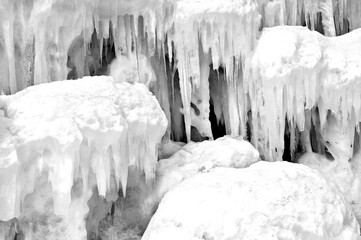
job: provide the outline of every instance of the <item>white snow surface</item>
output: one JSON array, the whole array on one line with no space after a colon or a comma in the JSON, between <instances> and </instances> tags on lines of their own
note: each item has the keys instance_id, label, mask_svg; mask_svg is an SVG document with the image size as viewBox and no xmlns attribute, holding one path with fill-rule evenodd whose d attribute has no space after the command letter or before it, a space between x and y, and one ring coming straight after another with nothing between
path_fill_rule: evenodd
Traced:
<instances>
[{"instance_id":1,"label":"white snow surface","mask_svg":"<svg viewBox=\"0 0 361 240\"><path fill-rule=\"evenodd\" d=\"M322 239L326 240L335 239L358 239L360 234L359 226L343 196L335 185L327 181L316 171L302 165L283 162L259 162L245 169L217 168L207 173L197 175L176 186L165 195L150 223L142 239L146 240L179 239L254 239Z\"/></svg>"},{"instance_id":2,"label":"white snow surface","mask_svg":"<svg viewBox=\"0 0 361 240\"><path fill-rule=\"evenodd\" d=\"M1 134L0 143L0 220L6 220L21 215L26 196L34 191L35 183L42 174L46 173L52 186L52 195L55 214L62 216L69 214L70 205L74 205L74 201L80 201L71 197L78 188L77 196L85 201L79 205L86 208L86 202L90 196L92 187L97 184L100 195L104 196L110 191L117 191L120 187L118 183L121 182L124 195L126 189L129 165L133 165L144 171L147 180L153 180L157 159L157 147L167 127L167 120L156 99L143 84L114 83L111 77L88 77L74 81L62 81L30 87L16 94L0 99L5 104L5 116L0 117L0 130ZM75 181L82 178L82 187L72 188Z\"/></svg>"},{"instance_id":3,"label":"white snow surface","mask_svg":"<svg viewBox=\"0 0 361 240\"><path fill-rule=\"evenodd\" d=\"M157 165L156 178L154 189L146 199L143 206L145 213L149 214L167 192L185 180L190 178L195 175L207 172L216 167L245 168L260 160L258 151L248 142L241 139L237 139L227 136L226 136L213 141L205 141L198 143L191 142L186 145L169 158L160 160Z\"/></svg>"}]
</instances>

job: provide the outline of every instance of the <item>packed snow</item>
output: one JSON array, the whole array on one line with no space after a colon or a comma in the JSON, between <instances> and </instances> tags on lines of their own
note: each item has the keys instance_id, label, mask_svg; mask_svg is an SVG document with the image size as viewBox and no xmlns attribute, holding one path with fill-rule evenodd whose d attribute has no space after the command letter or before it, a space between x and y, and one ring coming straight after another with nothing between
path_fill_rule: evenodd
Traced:
<instances>
[{"instance_id":1,"label":"packed snow","mask_svg":"<svg viewBox=\"0 0 361 240\"><path fill-rule=\"evenodd\" d=\"M305 166L284 162L271 163L267 162L259 162L245 169L217 168L208 173L200 174L183 182L165 195L150 223L142 239L147 240L154 239L158 240L167 239L318 239L358 239L360 234L359 226L350 208L347 204L343 196L335 185L326 181L319 173Z\"/></svg>"},{"instance_id":2,"label":"packed snow","mask_svg":"<svg viewBox=\"0 0 361 240\"><path fill-rule=\"evenodd\" d=\"M135 83L134 85L123 82L115 83L111 77L89 77L73 81L62 81L30 87L14 95L1 97L6 114L0 118L2 135L1 140L1 178L0 187L2 195L0 199L0 220L8 220L14 217L22 216L27 206L38 205L31 210L41 209L39 214L52 210L56 215L68 217L69 227L81 225L83 231L74 230L80 234L85 234L83 217L87 214L88 209L87 202L91 195L91 189L96 185L101 196L106 196L122 189L125 196L128 176L128 166L133 165L143 171L148 182L153 181L155 174L155 167L157 163L157 148L165 132L167 125L167 120L156 99L144 85ZM42 199L49 198L52 203L47 208L35 196L43 194ZM70 236L70 239L82 239L82 235ZM45 189L50 182L50 187L42 193L38 193L39 189Z\"/></svg>"}]
</instances>

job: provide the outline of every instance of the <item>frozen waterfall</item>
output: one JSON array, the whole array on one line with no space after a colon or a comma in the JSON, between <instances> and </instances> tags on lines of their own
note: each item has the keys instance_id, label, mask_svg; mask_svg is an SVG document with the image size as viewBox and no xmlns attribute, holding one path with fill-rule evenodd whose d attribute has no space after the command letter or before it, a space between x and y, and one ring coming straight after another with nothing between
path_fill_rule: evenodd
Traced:
<instances>
[{"instance_id":1,"label":"frozen waterfall","mask_svg":"<svg viewBox=\"0 0 361 240\"><path fill-rule=\"evenodd\" d=\"M295 227L294 222L277 229L304 231L301 236L316 236L320 239L357 239L359 231L356 219L361 223L361 137L361 0L32 0L0 0L0 239L42 239L48 232L48 239L127 239L128 230L139 239L145 231L146 237L155 239L162 221L182 223L187 211L169 217L167 209L181 203L174 200L162 202L163 197L167 199L197 185L205 191L213 191L214 183L225 191L219 193L228 196L226 182L244 182L236 173L247 174L258 181L251 169L274 168L281 173L280 179L269 178L277 187L281 178L295 187L298 179L313 191L311 176L324 191L321 197L310 193L310 205L327 195L337 202L337 206L321 201L319 218L329 219L318 223L317 227ZM191 226L190 234L197 239L226 238L227 234L218 234L207 228L206 233L196 232L201 222ZM293 168L287 174L287 163L252 168L259 160L271 162L285 161L306 165ZM246 201L237 194L247 192L243 187L234 187L234 201ZM262 200L265 192L261 183L251 186ZM152 228L145 230L159 203L159 209L151 223ZM292 199L296 193L291 191L280 196ZM262 201L255 208L271 208ZM298 236L293 231L276 236ZM296 217L286 210L284 218ZM196 182L220 177L205 184ZM224 168L246 168L242 170L218 170ZM159 234L170 236L164 228ZM298 218L308 217L298 211ZM264 225L253 222L256 229ZM228 173L233 177L223 181ZM328 230L321 233L322 226ZM242 231L243 236L252 236Z\"/></svg>"}]
</instances>

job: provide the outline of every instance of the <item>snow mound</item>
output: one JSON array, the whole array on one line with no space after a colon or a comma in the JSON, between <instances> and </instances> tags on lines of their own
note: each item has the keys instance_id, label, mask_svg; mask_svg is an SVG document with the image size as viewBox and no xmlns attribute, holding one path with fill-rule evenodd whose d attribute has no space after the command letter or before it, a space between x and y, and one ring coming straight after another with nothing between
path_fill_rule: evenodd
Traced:
<instances>
[{"instance_id":1,"label":"snow mound","mask_svg":"<svg viewBox=\"0 0 361 240\"><path fill-rule=\"evenodd\" d=\"M150 223L142 239L146 240L155 239L159 240L166 239L300 239L358 239L360 232L358 223L342 195L334 184L328 182L315 171L305 166L283 162L260 162L244 169L218 168L208 173L198 175L185 181L167 193L164 197Z\"/></svg>"},{"instance_id":2,"label":"snow mound","mask_svg":"<svg viewBox=\"0 0 361 240\"><path fill-rule=\"evenodd\" d=\"M247 141L235 139L229 136L225 136L214 141L205 141L198 143L191 142L186 145L171 157L167 159L160 160L157 165L155 187L150 196L146 199L143 207L145 212L151 211L161 200L165 193L187 179L192 177L197 174L207 172L216 167L245 168L260 160L258 151Z\"/></svg>"},{"instance_id":3,"label":"snow mound","mask_svg":"<svg viewBox=\"0 0 361 240\"><path fill-rule=\"evenodd\" d=\"M0 198L0 220L6 220L21 215L27 200L26 196L36 191L37 179L45 174L51 184L50 197L53 202L53 210L56 215L64 216L72 212L78 217L80 209L84 210L84 215L88 211L86 201L91 197L91 189L96 183L100 195L105 196L122 188L125 195L128 175L128 166L134 165L144 172L147 180L154 179L157 160L157 147L167 127L167 120L156 99L143 84L114 83L111 77L88 77L74 81L62 81L30 87L14 95L3 97L5 117L0 117L0 132L3 133L0 142L0 170L1 174L0 189L2 194Z\"/></svg>"}]
</instances>

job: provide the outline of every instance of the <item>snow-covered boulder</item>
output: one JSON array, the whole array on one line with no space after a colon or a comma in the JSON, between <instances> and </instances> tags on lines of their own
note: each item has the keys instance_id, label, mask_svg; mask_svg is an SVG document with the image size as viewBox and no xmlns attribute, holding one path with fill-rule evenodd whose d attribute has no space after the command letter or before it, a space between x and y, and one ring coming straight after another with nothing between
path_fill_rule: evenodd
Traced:
<instances>
[{"instance_id":1,"label":"snow-covered boulder","mask_svg":"<svg viewBox=\"0 0 361 240\"><path fill-rule=\"evenodd\" d=\"M208 173L196 175L180 184L165 195L143 236L142 240L183 239L218 239L241 239L245 240L268 239L322 239L326 240L335 239L358 239L360 234L359 225L344 198L336 186L325 179L316 171L302 165L285 162L259 162L246 169L218 168Z\"/></svg>"},{"instance_id":2,"label":"snow-covered boulder","mask_svg":"<svg viewBox=\"0 0 361 240\"><path fill-rule=\"evenodd\" d=\"M166 130L167 120L156 99L143 84L115 83L111 77L102 77L88 77L74 81L62 81L34 86L10 96L0 96L0 102L5 114L0 117L0 181L0 220L6 221L14 217L22 216L25 212L31 215L35 212L39 215L51 213L60 216L66 216L67 227L74 228L75 235L67 234L70 239L82 239L85 234L84 217L88 211L87 201L91 195L93 186L97 185L100 195L112 198L121 187L125 195L128 175L128 166L133 165L145 173L146 180L154 179L157 160L157 146Z\"/></svg>"},{"instance_id":3,"label":"snow-covered boulder","mask_svg":"<svg viewBox=\"0 0 361 240\"><path fill-rule=\"evenodd\" d=\"M171 157L167 159L160 160L157 165L156 178L154 189L144 202L143 206L144 216L151 216L153 210L161 200L165 193L183 181L194 176L194 175L207 172L217 167L244 168L260 160L258 151L248 142L243 140L239 140L228 136L226 136L213 141L205 141L198 143L192 142L186 145Z\"/></svg>"}]
</instances>

